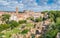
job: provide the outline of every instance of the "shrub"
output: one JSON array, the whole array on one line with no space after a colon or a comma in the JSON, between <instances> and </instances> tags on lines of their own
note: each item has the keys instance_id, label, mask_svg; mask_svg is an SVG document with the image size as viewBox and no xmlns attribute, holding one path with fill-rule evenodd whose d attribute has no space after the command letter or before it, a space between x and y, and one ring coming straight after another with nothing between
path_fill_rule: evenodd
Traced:
<instances>
[{"instance_id":1,"label":"shrub","mask_svg":"<svg viewBox=\"0 0 60 38\"><path fill-rule=\"evenodd\" d=\"M20 20L19 22L20 24L28 22L25 20Z\"/></svg>"},{"instance_id":2,"label":"shrub","mask_svg":"<svg viewBox=\"0 0 60 38\"><path fill-rule=\"evenodd\" d=\"M22 31L21 34L25 34L30 30L26 29Z\"/></svg>"}]
</instances>

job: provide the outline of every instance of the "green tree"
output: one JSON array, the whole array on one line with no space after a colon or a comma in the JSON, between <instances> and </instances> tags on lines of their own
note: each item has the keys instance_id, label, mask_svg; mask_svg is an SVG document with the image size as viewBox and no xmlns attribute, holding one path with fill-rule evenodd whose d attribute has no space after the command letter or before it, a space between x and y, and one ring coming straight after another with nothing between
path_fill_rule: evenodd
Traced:
<instances>
[{"instance_id":1,"label":"green tree","mask_svg":"<svg viewBox=\"0 0 60 38\"><path fill-rule=\"evenodd\" d=\"M49 11L48 15L49 13L49 18L53 21L51 22L55 22L50 24L48 29L47 30L43 36L42 34L43 38L56 38L57 33L60 32L60 11Z\"/></svg>"},{"instance_id":2,"label":"green tree","mask_svg":"<svg viewBox=\"0 0 60 38\"><path fill-rule=\"evenodd\" d=\"M29 17L30 20L34 21L34 17Z\"/></svg>"},{"instance_id":3,"label":"green tree","mask_svg":"<svg viewBox=\"0 0 60 38\"><path fill-rule=\"evenodd\" d=\"M19 20L19 22L20 24L28 22L25 20Z\"/></svg>"},{"instance_id":4,"label":"green tree","mask_svg":"<svg viewBox=\"0 0 60 38\"><path fill-rule=\"evenodd\" d=\"M39 22L43 20L40 16L39 18L37 18L36 17L35 22Z\"/></svg>"},{"instance_id":5,"label":"green tree","mask_svg":"<svg viewBox=\"0 0 60 38\"><path fill-rule=\"evenodd\" d=\"M60 24L60 17L57 17L56 22L59 26Z\"/></svg>"},{"instance_id":6,"label":"green tree","mask_svg":"<svg viewBox=\"0 0 60 38\"><path fill-rule=\"evenodd\" d=\"M60 11L56 11L57 14L55 15L58 17L60 17Z\"/></svg>"},{"instance_id":7,"label":"green tree","mask_svg":"<svg viewBox=\"0 0 60 38\"><path fill-rule=\"evenodd\" d=\"M58 29L54 29L50 27L50 28L48 28L48 30L45 33L44 35L42 35L43 38L56 38L56 36L58 32ZM51 29L50 29L51 28Z\"/></svg>"},{"instance_id":8,"label":"green tree","mask_svg":"<svg viewBox=\"0 0 60 38\"><path fill-rule=\"evenodd\" d=\"M3 14L2 17L2 19L0 19L4 22L9 21L10 15L11 14Z\"/></svg>"},{"instance_id":9,"label":"green tree","mask_svg":"<svg viewBox=\"0 0 60 38\"><path fill-rule=\"evenodd\" d=\"M5 33L0 33L0 38L4 38L2 37L4 34Z\"/></svg>"},{"instance_id":10,"label":"green tree","mask_svg":"<svg viewBox=\"0 0 60 38\"><path fill-rule=\"evenodd\" d=\"M6 24L1 24L0 27L0 31L2 31L7 29L11 26L10 25Z\"/></svg>"},{"instance_id":11,"label":"green tree","mask_svg":"<svg viewBox=\"0 0 60 38\"><path fill-rule=\"evenodd\" d=\"M49 11L49 16L51 19L52 17L55 23L56 21L56 16L57 18L56 14L57 15L56 11Z\"/></svg>"},{"instance_id":12,"label":"green tree","mask_svg":"<svg viewBox=\"0 0 60 38\"><path fill-rule=\"evenodd\" d=\"M59 30L57 29L56 24L54 21L53 23L51 23L46 31L42 36L44 38L56 38L56 36Z\"/></svg>"},{"instance_id":13,"label":"green tree","mask_svg":"<svg viewBox=\"0 0 60 38\"><path fill-rule=\"evenodd\" d=\"M56 18L59 17L60 17L60 11L49 11L49 17L52 18L53 18L54 22L56 22Z\"/></svg>"},{"instance_id":14,"label":"green tree","mask_svg":"<svg viewBox=\"0 0 60 38\"><path fill-rule=\"evenodd\" d=\"M46 11L42 11L41 13L43 14L48 13L47 9Z\"/></svg>"},{"instance_id":15,"label":"green tree","mask_svg":"<svg viewBox=\"0 0 60 38\"><path fill-rule=\"evenodd\" d=\"M21 34L27 34L29 30L27 29L26 29L22 31Z\"/></svg>"},{"instance_id":16,"label":"green tree","mask_svg":"<svg viewBox=\"0 0 60 38\"><path fill-rule=\"evenodd\" d=\"M8 23L10 26L12 30L13 28L18 26L19 24L19 23L13 20Z\"/></svg>"},{"instance_id":17,"label":"green tree","mask_svg":"<svg viewBox=\"0 0 60 38\"><path fill-rule=\"evenodd\" d=\"M56 20L56 26L59 31L60 31L60 18L59 16Z\"/></svg>"}]
</instances>

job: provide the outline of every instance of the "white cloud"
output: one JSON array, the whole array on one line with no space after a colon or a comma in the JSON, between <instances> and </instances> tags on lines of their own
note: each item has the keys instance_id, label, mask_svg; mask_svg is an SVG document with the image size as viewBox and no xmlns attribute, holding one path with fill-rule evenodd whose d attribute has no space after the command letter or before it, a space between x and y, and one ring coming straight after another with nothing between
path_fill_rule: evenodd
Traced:
<instances>
[{"instance_id":1,"label":"white cloud","mask_svg":"<svg viewBox=\"0 0 60 38\"><path fill-rule=\"evenodd\" d=\"M1 0L0 3L0 5L7 5L10 4L6 1Z\"/></svg>"},{"instance_id":2,"label":"white cloud","mask_svg":"<svg viewBox=\"0 0 60 38\"><path fill-rule=\"evenodd\" d=\"M60 0L56 1L57 0L52 0L54 1L51 5L47 5L47 2L50 0L39 0L39 4L35 1L37 0L22 0L18 2L17 0L0 0L0 5L2 5L6 6L6 7L4 7L4 9L8 10L9 9L10 10L12 9L13 11L16 7L17 5L19 8L19 10L24 10L22 9L30 10L37 11L50 10L55 10L60 9L60 5L58 4L60 4ZM5 8L8 7L6 8L8 8L8 9Z\"/></svg>"},{"instance_id":3,"label":"white cloud","mask_svg":"<svg viewBox=\"0 0 60 38\"><path fill-rule=\"evenodd\" d=\"M59 4L60 6L60 0L57 0L57 4Z\"/></svg>"}]
</instances>

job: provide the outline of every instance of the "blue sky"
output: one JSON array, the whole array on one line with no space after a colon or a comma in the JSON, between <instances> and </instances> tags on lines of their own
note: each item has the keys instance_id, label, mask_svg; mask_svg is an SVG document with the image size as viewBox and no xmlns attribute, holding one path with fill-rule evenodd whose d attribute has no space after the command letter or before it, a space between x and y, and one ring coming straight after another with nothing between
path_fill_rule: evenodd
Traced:
<instances>
[{"instance_id":1,"label":"blue sky","mask_svg":"<svg viewBox=\"0 0 60 38\"><path fill-rule=\"evenodd\" d=\"M18 6L19 10L19 11L28 10L32 10L38 12L39 11L52 10L60 10L60 0L0 0L0 11L15 11L16 6Z\"/></svg>"}]
</instances>

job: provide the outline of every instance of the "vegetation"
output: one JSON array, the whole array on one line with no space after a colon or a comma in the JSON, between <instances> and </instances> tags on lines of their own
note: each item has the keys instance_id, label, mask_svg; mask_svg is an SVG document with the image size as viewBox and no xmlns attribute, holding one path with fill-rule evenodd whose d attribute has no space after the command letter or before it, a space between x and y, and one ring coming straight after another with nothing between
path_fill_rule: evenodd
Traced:
<instances>
[{"instance_id":1,"label":"vegetation","mask_svg":"<svg viewBox=\"0 0 60 38\"><path fill-rule=\"evenodd\" d=\"M29 30L27 29L26 29L22 31L21 34L27 34Z\"/></svg>"},{"instance_id":2,"label":"vegetation","mask_svg":"<svg viewBox=\"0 0 60 38\"><path fill-rule=\"evenodd\" d=\"M25 20L20 20L19 23L22 24L28 22Z\"/></svg>"},{"instance_id":3,"label":"vegetation","mask_svg":"<svg viewBox=\"0 0 60 38\"><path fill-rule=\"evenodd\" d=\"M40 22L44 19L40 17L38 18L37 19L36 17L35 22Z\"/></svg>"},{"instance_id":4,"label":"vegetation","mask_svg":"<svg viewBox=\"0 0 60 38\"><path fill-rule=\"evenodd\" d=\"M9 28L13 29L13 28L18 26L20 24L15 21L12 21L8 24L0 24L0 32Z\"/></svg>"},{"instance_id":5,"label":"vegetation","mask_svg":"<svg viewBox=\"0 0 60 38\"><path fill-rule=\"evenodd\" d=\"M19 23L13 20L9 22L9 24L12 30L15 26L16 28L19 24Z\"/></svg>"},{"instance_id":6,"label":"vegetation","mask_svg":"<svg viewBox=\"0 0 60 38\"><path fill-rule=\"evenodd\" d=\"M55 23L50 24L49 27L44 35L43 36L42 34L43 38L56 38L57 33L60 32L60 11L49 11L48 16L49 14L49 19L53 20L51 21Z\"/></svg>"},{"instance_id":7,"label":"vegetation","mask_svg":"<svg viewBox=\"0 0 60 38\"><path fill-rule=\"evenodd\" d=\"M39 17L34 19L34 17L30 17L29 19L35 22L40 22L44 19L41 17Z\"/></svg>"},{"instance_id":8,"label":"vegetation","mask_svg":"<svg viewBox=\"0 0 60 38\"><path fill-rule=\"evenodd\" d=\"M34 17L29 17L30 20L34 21Z\"/></svg>"},{"instance_id":9,"label":"vegetation","mask_svg":"<svg viewBox=\"0 0 60 38\"><path fill-rule=\"evenodd\" d=\"M3 23L4 22L7 23L5 22L9 21L10 15L8 14L3 14L1 19Z\"/></svg>"},{"instance_id":10,"label":"vegetation","mask_svg":"<svg viewBox=\"0 0 60 38\"><path fill-rule=\"evenodd\" d=\"M35 35L33 34L31 34L32 37L30 38L35 38Z\"/></svg>"},{"instance_id":11,"label":"vegetation","mask_svg":"<svg viewBox=\"0 0 60 38\"><path fill-rule=\"evenodd\" d=\"M10 15L8 14L3 14L1 18L2 22L2 24L0 24L0 34L0 38L3 38L1 36L6 35L4 36L8 36L5 38L9 38L11 35L12 34L14 33L27 34L30 29L29 30L27 29L21 30L23 29L20 30L19 28L22 28L18 26L22 26L22 24L27 24L25 25L28 29L29 28L33 27L33 24L29 23L27 23L27 20L21 20L18 22L17 22L13 20L9 21ZM45 34L42 35L42 38L56 38L57 33L60 32L60 11L46 11L42 12L43 14L47 12L48 12L49 17L48 15L49 18L47 19L51 19L51 23L45 33ZM43 18L39 17L39 18L34 19L34 17L30 17L29 20L32 20L35 24L35 22L39 22L43 21ZM32 37L33 38L36 36L34 34L31 35ZM7 31L5 33L1 33L2 32L4 31L5 30ZM10 28L11 28L11 29L10 30ZM8 32L8 30L9 30L9 31Z\"/></svg>"},{"instance_id":12,"label":"vegetation","mask_svg":"<svg viewBox=\"0 0 60 38\"><path fill-rule=\"evenodd\" d=\"M7 24L0 24L0 32L9 28L10 26Z\"/></svg>"},{"instance_id":13,"label":"vegetation","mask_svg":"<svg viewBox=\"0 0 60 38\"><path fill-rule=\"evenodd\" d=\"M52 18L53 18L54 22L56 22L56 18L59 17L60 17L60 11L49 11L49 17Z\"/></svg>"},{"instance_id":14,"label":"vegetation","mask_svg":"<svg viewBox=\"0 0 60 38\"><path fill-rule=\"evenodd\" d=\"M60 33L60 18L59 16L56 20L56 27Z\"/></svg>"}]
</instances>

